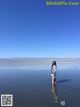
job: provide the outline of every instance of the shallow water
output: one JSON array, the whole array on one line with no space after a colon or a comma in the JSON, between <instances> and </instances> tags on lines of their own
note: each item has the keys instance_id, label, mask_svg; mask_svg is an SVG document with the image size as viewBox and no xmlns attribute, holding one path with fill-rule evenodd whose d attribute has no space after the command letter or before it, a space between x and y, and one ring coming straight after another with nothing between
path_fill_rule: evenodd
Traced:
<instances>
[{"instance_id":1,"label":"shallow water","mask_svg":"<svg viewBox=\"0 0 80 107\"><path fill-rule=\"evenodd\" d=\"M6 69L0 69L0 94L13 94L13 99L14 99L13 103L14 107L62 107L60 103L61 101L65 101L65 107L80 107L80 83L79 85L80 77L80 71L79 64L63 64L65 65L59 64L57 67L57 82L56 86L52 86L51 81L51 74L50 65L42 66L41 68L41 65L36 67L22 67L22 69L18 67L14 68L10 67L10 70L9 67Z\"/></svg>"}]
</instances>

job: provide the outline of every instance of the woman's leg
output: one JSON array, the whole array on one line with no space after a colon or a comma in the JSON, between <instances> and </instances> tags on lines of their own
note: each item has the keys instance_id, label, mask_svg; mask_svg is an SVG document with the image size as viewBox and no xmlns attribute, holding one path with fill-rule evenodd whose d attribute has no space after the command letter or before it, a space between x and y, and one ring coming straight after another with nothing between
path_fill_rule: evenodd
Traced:
<instances>
[{"instance_id":1,"label":"woman's leg","mask_svg":"<svg viewBox=\"0 0 80 107\"><path fill-rule=\"evenodd\" d=\"M54 81L53 75L52 78L52 85Z\"/></svg>"},{"instance_id":2,"label":"woman's leg","mask_svg":"<svg viewBox=\"0 0 80 107\"><path fill-rule=\"evenodd\" d=\"M54 75L54 81L56 84L56 72Z\"/></svg>"},{"instance_id":3,"label":"woman's leg","mask_svg":"<svg viewBox=\"0 0 80 107\"><path fill-rule=\"evenodd\" d=\"M56 83L56 78L54 78L54 83Z\"/></svg>"},{"instance_id":4,"label":"woman's leg","mask_svg":"<svg viewBox=\"0 0 80 107\"><path fill-rule=\"evenodd\" d=\"M54 86L55 82L55 79L53 75L52 79L52 83Z\"/></svg>"},{"instance_id":5,"label":"woman's leg","mask_svg":"<svg viewBox=\"0 0 80 107\"><path fill-rule=\"evenodd\" d=\"M53 74L52 79L52 84L54 85L56 82L56 74Z\"/></svg>"}]
</instances>

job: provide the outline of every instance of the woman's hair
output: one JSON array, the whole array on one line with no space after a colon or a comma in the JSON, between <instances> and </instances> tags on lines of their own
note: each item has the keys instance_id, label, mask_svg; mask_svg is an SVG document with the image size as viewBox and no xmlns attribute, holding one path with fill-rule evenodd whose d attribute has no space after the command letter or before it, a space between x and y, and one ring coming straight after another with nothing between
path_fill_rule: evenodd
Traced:
<instances>
[{"instance_id":1,"label":"woman's hair","mask_svg":"<svg viewBox=\"0 0 80 107\"><path fill-rule=\"evenodd\" d=\"M56 67L56 63L55 59L52 63L52 67L54 64Z\"/></svg>"}]
</instances>

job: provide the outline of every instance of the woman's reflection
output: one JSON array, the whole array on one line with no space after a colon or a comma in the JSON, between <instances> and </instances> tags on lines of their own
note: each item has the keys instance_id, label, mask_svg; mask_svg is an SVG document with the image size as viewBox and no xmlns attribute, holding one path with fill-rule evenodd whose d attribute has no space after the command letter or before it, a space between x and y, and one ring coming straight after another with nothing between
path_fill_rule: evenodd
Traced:
<instances>
[{"instance_id":1,"label":"woman's reflection","mask_svg":"<svg viewBox=\"0 0 80 107\"><path fill-rule=\"evenodd\" d=\"M53 84L52 82L52 94L54 102L55 107L58 107L58 97L57 88L56 84Z\"/></svg>"}]
</instances>

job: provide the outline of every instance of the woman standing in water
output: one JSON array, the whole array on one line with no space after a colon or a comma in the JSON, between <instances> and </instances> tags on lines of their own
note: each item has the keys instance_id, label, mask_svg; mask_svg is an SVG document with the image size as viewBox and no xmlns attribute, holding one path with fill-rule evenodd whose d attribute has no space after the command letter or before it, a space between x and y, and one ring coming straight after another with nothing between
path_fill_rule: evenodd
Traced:
<instances>
[{"instance_id":1,"label":"woman standing in water","mask_svg":"<svg viewBox=\"0 0 80 107\"><path fill-rule=\"evenodd\" d=\"M56 61L55 60L52 62L51 71L52 83L52 84L56 84Z\"/></svg>"}]
</instances>

